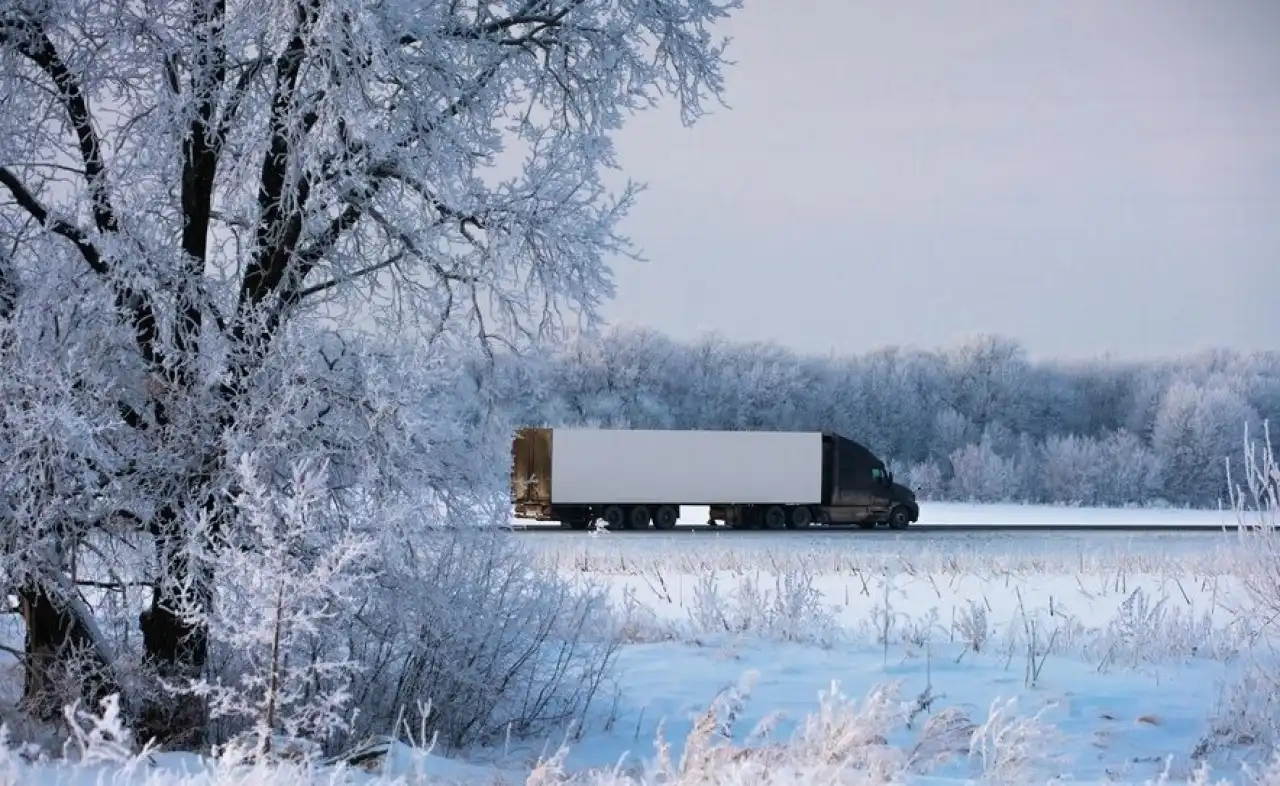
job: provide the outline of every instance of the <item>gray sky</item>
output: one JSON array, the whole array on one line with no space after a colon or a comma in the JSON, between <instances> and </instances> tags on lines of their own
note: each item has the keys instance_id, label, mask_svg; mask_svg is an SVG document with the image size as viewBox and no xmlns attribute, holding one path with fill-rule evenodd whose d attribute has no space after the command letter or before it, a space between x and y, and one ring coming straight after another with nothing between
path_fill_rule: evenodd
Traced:
<instances>
[{"instance_id":1,"label":"gray sky","mask_svg":"<svg viewBox=\"0 0 1280 786\"><path fill-rule=\"evenodd\" d=\"M624 227L650 261L616 263L619 296L605 311L612 321L645 324L685 339L714 328L735 339L776 341L804 351L861 351L885 344L946 345L979 331L1018 337L1034 355L1167 355L1207 347L1280 348L1280 45L1280 1L1105 0L888 3L869 0L749 0L726 30L734 39L726 108L685 130L672 107L637 116L618 138L625 172L650 186Z\"/></svg>"}]
</instances>

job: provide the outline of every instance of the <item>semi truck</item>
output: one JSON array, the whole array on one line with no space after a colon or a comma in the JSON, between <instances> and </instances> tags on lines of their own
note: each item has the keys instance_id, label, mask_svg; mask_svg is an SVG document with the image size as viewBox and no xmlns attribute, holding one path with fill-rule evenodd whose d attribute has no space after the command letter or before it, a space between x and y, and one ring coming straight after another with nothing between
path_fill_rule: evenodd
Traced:
<instances>
[{"instance_id":1,"label":"semi truck","mask_svg":"<svg viewBox=\"0 0 1280 786\"><path fill-rule=\"evenodd\" d=\"M709 509L708 524L736 529L803 529L813 525L903 529L920 518L916 494L896 481L883 462L865 446L832 432L595 429L591 428L524 428L516 432L513 442L512 497L517 518L560 523L563 527L584 530L601 520L609 529L671 529L678 523L683 505Z\"/></svg>"}]
</instances>

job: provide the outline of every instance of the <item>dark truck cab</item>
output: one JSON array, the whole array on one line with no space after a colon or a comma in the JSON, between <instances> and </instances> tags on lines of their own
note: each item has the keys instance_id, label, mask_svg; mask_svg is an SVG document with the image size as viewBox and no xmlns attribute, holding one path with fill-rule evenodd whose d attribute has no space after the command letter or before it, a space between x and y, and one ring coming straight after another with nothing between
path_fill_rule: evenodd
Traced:
<instances>
[{"instance_id":1,"label":"dark truck cab","mask_svg":"<svg viewBox=\"0 0 1280 786\"><path fill-rule=\"evenodd\" d=\"M822 477L820 502L816 505L711 505L708 524L722 523L734 528L749 529L804 528L815 522L830 526L856 526L868 530L882 523L892 529L904 529L919 519L919 507L915 492L896 481L884 462L863 445L837 434L824 432L822 436Z\"/></svg>"},{"instance_id":2,"label":"dark truck cab","mask_svg":"<svg viewBox=\"0 0 1280 786\"><path fill-rule=\"evenodd\" d=\"M830 525L856 525L868 529L882 523L893 529L903 529L920 518L917 497L909 488L896 482L884 462L863 445L836 434L823 433L823 473L822 506L817 520Z\"/></svg>"}]
</instances>

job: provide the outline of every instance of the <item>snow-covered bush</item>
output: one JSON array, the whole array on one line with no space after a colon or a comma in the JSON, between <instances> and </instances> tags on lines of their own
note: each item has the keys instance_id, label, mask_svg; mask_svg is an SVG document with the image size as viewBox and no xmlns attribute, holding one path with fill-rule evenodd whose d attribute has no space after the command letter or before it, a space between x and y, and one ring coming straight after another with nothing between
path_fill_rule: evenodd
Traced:
<instances>
[{"instance_id":1,"label":"snow-covered bush","mask_svg":"<svg viewBox=\"0 0 1280 786\"><path fill-rule=\"evenodd\" d=\"M814 643L829 646L839 639L839 628L827 600L815 586L815 575L810 571L802 569L774 573L764 582L758 574L735 576L727 589L721 586L721 577L706 573L697 578L687 612L688 620L686 632L695 636L710 635L749 635L777 641Z\"/></svg>"},{"instance_id":2,"label":"snow-covered bush","mask_svg":"<svg viewBox=\"0 0 1280 786\"><path fill-rule=\"evenodd\" d=\"M1271 437L1269 424L1264 424L1260 441L1255 443L1246 427L1243 467L1245 476L1232 485L1232 502L1240 527L1237 571L1253 605L1238 621L1242 629L1248 631L1254 646L1240 667L1237 681L1224 688L1223 705L1211 720L1211 729L1201 746L1205 755L1218 747L1262 747L1269 753L1280 752L1280 466Z\"/></svg>"},{"instance_id":3,"label":"snow-covered bush","mask_svg":"<svg viewBox=\"0 0 1280 786\"><path fill-rule=\"evenodd\" d=\"M211 646L224 651L218 672L191 685L173 685L174 693L194 693L206 703L211 720L222 726L222 736L247 735L237 743L260 754L270 753L275 740L324 742L347 730L351 683L365 666L346 652L327 646L350 607L367 599L376 562L373 539L346 526L320 526L330 481L327 463L294 467L286 494L269 488L259 480L260 469L248 454L240 461L241 507L244 516L227 547L217 557L219 577L215 602L190 611L209 615L202 621L211 632Z\"/></svg>"},{"instance_id":4,"label":"snow-covered bush","mask_svg":"<svg viewBox=\"0 0 1280 786\"><path fill-rule=\"evenodd\" d=\"M572 585L549 569L537 567L509 533L483 528L434 528L393 543L372 590L351 615L343 646L363 668L353 684L353 702L362 711L354 722L354 737L400 732L398 721L416 734L438 734L441 743L452 749L509 735L520 737L581 721L609 678L619 643L608 599L595 587Z\"/></svg>"}]
</instances>

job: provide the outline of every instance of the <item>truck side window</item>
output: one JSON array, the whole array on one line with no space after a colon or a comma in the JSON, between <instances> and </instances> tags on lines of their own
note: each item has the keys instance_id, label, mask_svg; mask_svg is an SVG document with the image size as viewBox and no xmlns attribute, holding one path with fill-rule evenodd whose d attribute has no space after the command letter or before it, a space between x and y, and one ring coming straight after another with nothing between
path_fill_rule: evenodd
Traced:
<instances>
[{"instance_id":1,"label":"truck side window","mask_svg":"<svg viewBox=\"0 0 1280 786\"><path fill-rule=\"evenodd\" d=\"M873 468L871 472L873 479L883 482L885 476L883 470L879 468Z\"/></svg>"}]
</instances>

